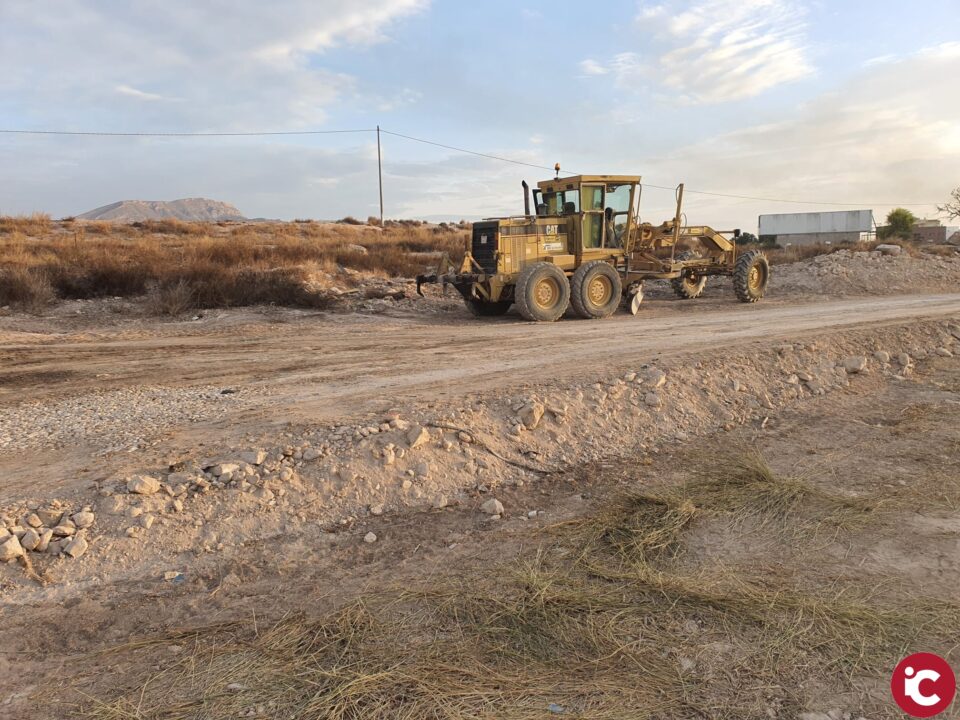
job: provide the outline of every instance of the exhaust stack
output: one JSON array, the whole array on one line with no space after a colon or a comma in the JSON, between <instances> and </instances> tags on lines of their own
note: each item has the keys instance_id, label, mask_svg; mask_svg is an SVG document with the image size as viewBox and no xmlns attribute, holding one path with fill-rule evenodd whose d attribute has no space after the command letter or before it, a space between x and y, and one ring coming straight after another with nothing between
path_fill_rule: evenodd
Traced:
<instances>
[{"instance_id":1,"label":"exhaust stack","mask_svg":"<svg viewBox=\"0 0 960 720\"><path fill-rule=\"evenodd\" d=\"M526 216L531 216L530 207L530 201L529 186L526 180L522 181L522 185L524 192L524 207Z\"/></svg>"}]
</instances>

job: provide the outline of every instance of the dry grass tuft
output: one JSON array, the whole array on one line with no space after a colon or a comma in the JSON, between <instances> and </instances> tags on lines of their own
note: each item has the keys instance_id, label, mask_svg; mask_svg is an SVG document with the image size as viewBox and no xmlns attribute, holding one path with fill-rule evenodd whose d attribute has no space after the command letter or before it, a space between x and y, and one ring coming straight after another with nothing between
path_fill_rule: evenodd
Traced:
<instances>
[{"instance_id":1,"label":"dry grass tuft","mask_svg":"<svg viewBox=\"0 0 960 720\"><path fill-rule=\"evenodd\" d=\"M741 526L748 520L754 523L758 531L787 531L793 535L815 533L825 528L843 529L865 522L879 506L874 501L844 496L821 489L802 477L781 476L772 469L760 451L753 448L735 448L714 455L711 461L702 463L682 490L697 507L732 517Z\"/></svg>"},{"instance_id":2,"label":"dry grass tuft","mask_svg":"<svg viewBox=\"0 0 960 720\"><path fill-rule=\"evenodd\" d=\"M10 216L0 216L0 235L16 233L21 233L32 236L39 236L46 233L51 229L52 221L50 215L43 213L34 213L30 215Z\"/></svg>"},{"instance_id":3,"label":"dry grass tuft","mask_svg":"<svg viewBox=\"0 0 960 720\"><path fill-rule=\"evenodd\" d=\"M217 225L166 220L126 224L82 221L52 224L48 217L0 218L0 273L14 284L8 289L0 288L0 301L26 307L40 307L56 299L83 299L114 296L142 296L152 289L153 306L166 315L198 308L224 307L266 303L321 308L327 300L311 288L311 278L318 273L340 274L339 285L348 287L363 276L349 275L350 271L385 277L413 277L443 253L462 258L467 232L407 225L385 230L319 223L257 223ZM367 254L350 248L362 244Z\"/></svg>"},{"instance_id":4,"label":"dry grass tuft","mask_svg":"<svg viewBox=\"0 0 960 720\"><path fill-rule=\"evenodd\" d=\"M893 602L852 583L805 587L790 576L744 574L713 566L679 566L675 559L694 523L717 521L711 507L737 513L733 500L760 491L784 524L798 521L797 502L821 503L828 514L836 508L835 498L778 479L755 455L721 474L733 494L698 479L699 496L674 493L635 495L608 502L588 517L551 528L549 542L511 562L458 577L426 581L418 587L376 592L321 617L287 616L266 627L262 621L192 630L194 653L158 675L146 676L119 698L84 703L81 714L95 718L314 717L341 720L386 720L549 717L553 712L583 718L763 718L773 707L781 716L796 717L829 685L839 692L853 692L864 675L885 671L908 646L944 647L960 619L960 608L945 602ZM183 642L181 630L166 642ZM139 644L140 651L165 638Z\"/></svg>"}]
</instances>

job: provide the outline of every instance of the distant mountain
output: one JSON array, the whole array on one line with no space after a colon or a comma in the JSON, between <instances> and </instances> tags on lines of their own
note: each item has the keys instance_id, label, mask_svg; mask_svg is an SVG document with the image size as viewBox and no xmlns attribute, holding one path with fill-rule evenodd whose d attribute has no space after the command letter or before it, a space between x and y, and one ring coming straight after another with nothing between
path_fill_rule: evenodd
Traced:
<instances>
[{"instance_id":1,"label":"distant mountain","mask_svg":"<svg viewBox=\"0 0 960 720\"><path fill-rule=\"evenodd\" d=\"M231 204L202 198L189 198L170 201L153 201L133 200L121 201L95 209L78 216L78 219L125 222L131 222L149 220L174 219L189 221L224 221L245 219L239 210Z\"/></svg>"}]
</instances>

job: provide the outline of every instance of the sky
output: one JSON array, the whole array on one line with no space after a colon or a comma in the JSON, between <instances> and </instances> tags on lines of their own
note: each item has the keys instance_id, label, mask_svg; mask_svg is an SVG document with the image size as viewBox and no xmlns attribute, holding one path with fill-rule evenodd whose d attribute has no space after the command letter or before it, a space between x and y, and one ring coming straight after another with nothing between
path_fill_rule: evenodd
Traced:
<instances>
[{"instance_id":1,"label":"sky","mask_svg":"<svg viewBox=\"0 0 960 720\"><path fill-rule=\"evenodd\" d=\"M204 197L233 203L248 217L329 219L378 215L376 127L425 140L575 173L638 174L652 185L686 184L685 209L689 222L755 231L759 213L871 208L880 220L892 206L907 205L920 217L932 217L960 180L960 3L955 0L873 0L606 0L602 3L424 0L0 0L0 129L136 133L193 133L361 130L365 132L293 136L161 138L0 134L0 214L47 212L59 218L120 200ZM381 139L387 217L468 218L513 214L522 211L521 181L547 180L550 171L471 155L385 133ZM672 215L673 190L645 187L643 219L657 223ZM704 192L766 199L730 198Z\"/></svg>"}]
</instances>

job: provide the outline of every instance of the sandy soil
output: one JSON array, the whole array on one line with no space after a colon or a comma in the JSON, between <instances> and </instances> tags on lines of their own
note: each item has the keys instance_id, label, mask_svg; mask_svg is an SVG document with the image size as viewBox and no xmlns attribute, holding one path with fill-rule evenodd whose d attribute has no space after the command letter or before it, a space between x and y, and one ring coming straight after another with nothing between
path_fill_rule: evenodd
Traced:
<instances>
[{"instance_id":1,"label":"sandy soil","mask_svg":"<svg viewBox=\"0 0 960 720\"><path fill-rule=\"evenodd\" d=\"M663 288L652 288L639 316L538 325L510 316L476 321L458 303L433 299L376 304L349 314L259 308L206 313L197 320L159 321L102 303L78 313L63 307L45 318L17 315L0 318L0 525L13 528L32 512L95 513L93 526L70 529L90 542L83 557L33 553L29 568L15 561L0 567L0 706L6 714L40 718L69 716L138 692L185 647L173 629L234 621L271 623L295 610L318 614L393 586L415 586L435 577L465 577L524 557L550 537L546 526L595 511L625 487L683 483L730 445L759 447L775 469L844 496L892 499L895 508L878 523L803 549L783 537L745 536L740 526L697 525L688 538L684 564L732 567L771 586L814 587L841 581L862 588L885 586L882 602L960 603L957 588L960 425L960 294L814 298L816 284L748 307L735 302L720 283L697 302L666 300ZM893 717L884 701L884 666L850 679L810 672L810 682L750 697L750 712L678 711L668 717L795 717L837 709L838 717ZM696 642L664 651L713 675L715 663ZM128 478L140 474L154 477L164 490L143 496L128 492ZM478 507L496 496L505 512L495 522ZM163 712L133 710L99 717L164 717ZM286 710L254 711L251 717L290 717ZM939 636L921 635L915 640L937 644ZM261 449L262 459L239 461Z\"/></svg>"}]
</instances>

